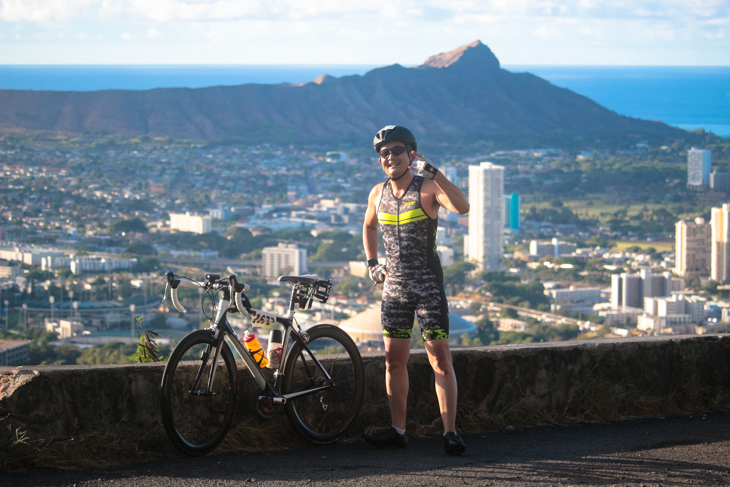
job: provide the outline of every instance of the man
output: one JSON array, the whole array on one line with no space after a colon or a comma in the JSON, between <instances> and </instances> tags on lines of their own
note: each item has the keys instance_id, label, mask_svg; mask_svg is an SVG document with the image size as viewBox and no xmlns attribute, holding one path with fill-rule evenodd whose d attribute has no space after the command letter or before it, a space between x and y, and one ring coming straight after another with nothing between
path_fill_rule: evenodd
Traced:
<instances>
[{"instance_id":1,"label":"man","mask_svg":"<svg viewBox=\"0 0 730 487\"><path fill-rule=\"evenodd\" d=\"M362 435L367 442L378 447L390 446L405 447L407 443L406 426L406 406L409 384L407 366L410 350L410 340L415 313L419 323L430 363L435 373L435 384L444 430L444 447L448 454L459 455L465 451L465 445L455 428L457 385L448 340L449 323L448 306L444 290L442 270L436 249L437 216L440 207L462 215L469 211L469 204L463 193L417 151L417 142L412 132L404 127L391 125L383 128L375 135L374 144L382 169L389 179L371 189L363 229L363 241L371 279L377 284L384 283L381 312L386 358L386 387L391 415L391 427L371 435ZM383 236L386 258L384 266L377 260L378 225Z\"/></svg>"}]
</instances>

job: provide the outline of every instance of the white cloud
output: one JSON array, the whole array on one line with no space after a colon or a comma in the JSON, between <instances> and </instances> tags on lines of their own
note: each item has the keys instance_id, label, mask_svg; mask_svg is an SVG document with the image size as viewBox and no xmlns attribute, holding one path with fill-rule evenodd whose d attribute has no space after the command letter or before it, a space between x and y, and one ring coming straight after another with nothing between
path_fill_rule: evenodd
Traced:
<instances>
[{"instance_id":1,"label":"white cloud","mask_svg":"<svg viewBox=\"0 0 730 487\"><path fill-rule=\"evenodd\" d=\"M67 20L76 17L83 16L85 12L92 10L95 5L99 3L99 0L0 0L0 20L15 22L29 21L30 22L37 22L57 20Z\"/></svg>"},{"instance_id":2,"label":"white cloud","mask_svg":"<svg viewBox=\"0 0 730 487\"><path fill-rule=\"evenodd\" d=\"M13 35L10 25L22 27L22 39L0 55L20 57L18 46L27 43L27 50L37 49L37 59L49 59L48 48L57 39L75 39L74 50L83 45L93 49L101 38L117 49L115 56L142 55L169 63L169 52L179 49L178 59L194 63L224 62L316 63L388 63L418 64L429 56L479 39L490 46L503 64L538 62L576 63L573 52L599 45L607 52L624 52L616 60L638 50L677 52L680 47L688 52L718 52L730 34L730 12L726 0L449 0L232 0L0 0L0 30L8 38ZM598 57L594 60L590 62L607 62ZM165 43L153 41L164 37ZM729 54L718 57L729 59Z\"/></svg>"},{"instance_id":3,"label":"white cloud","mask_svg":"<svg viewBox=\"0 0 730 487\"><path fill-rule=\"evenodd\" d=\"M552 26L544 25L540 25L534 32L534 36L540 39L551 39L560 37L560 31L556 27Z\"/></svg>"},{"instance_id":4,"label":"white cloud","mask_svg":"<svg viewBox=\"0 0 730 487\"><path fill-rule=\"evenodd\" d=\"M521 0L453 0L448 3L434 0L371 0L366 2L359 0L0 0L0 19L13 22L61 21L75 19L107 19L118 18L161 21L210 21L252 19L304 19L315 20L323 18L350 19L373 19L389 15L400 15L414 20L427 14L429 10L437 9L442 20L465 14L517 17L573 17L601 19L646 17L653 18L678 18L693 19L726 18L730 15L727 0Z\"/></svg>"}]
</instances>

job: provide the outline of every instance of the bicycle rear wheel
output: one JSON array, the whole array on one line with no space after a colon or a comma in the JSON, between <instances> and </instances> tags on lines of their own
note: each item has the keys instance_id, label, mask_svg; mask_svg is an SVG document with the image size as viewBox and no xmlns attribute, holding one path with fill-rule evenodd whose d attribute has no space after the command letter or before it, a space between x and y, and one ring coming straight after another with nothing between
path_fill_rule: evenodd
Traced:
<instances>
[{"instance_id":1,"label":"bicycle rear wheel","mask_svg":"<svg viewBox=\"0 0 730 487\"><path fill-rule=\"evenodd\" d=\"M284 380L282 384L282 394L287 394L300 392L323 386L328 386L318 391L287 399L285 409L288 419L298 433L313 443L322 444L332 443L338 440L357 417L362 404L364 393L364 371L361 357L356 345L347 333L332 325L318 325L307 330L309 337L308 347L332 379L328 380L322 370L298 341L294 343L284 366Z\"/></svg>"},{"instance_id":2,"label":"bicycle rear wheel","mask_svg":"<svg viewBox=\"0 0 730 487\"><path fill-rule=\"evenodd\" d=\"M198 330L188 335L177 345L172 353L164 372L161 387L162 420L169 439L181 451L192 456L201 456L213 451L224 439L230 427L236 409L238 384L236 363L229 347L225 342L221 342L221 348L217 363L213 365L216 343L212 332L208 330ZM208 390L210 375L216 365L213 386Z\"/></svg>"}]
</instances>

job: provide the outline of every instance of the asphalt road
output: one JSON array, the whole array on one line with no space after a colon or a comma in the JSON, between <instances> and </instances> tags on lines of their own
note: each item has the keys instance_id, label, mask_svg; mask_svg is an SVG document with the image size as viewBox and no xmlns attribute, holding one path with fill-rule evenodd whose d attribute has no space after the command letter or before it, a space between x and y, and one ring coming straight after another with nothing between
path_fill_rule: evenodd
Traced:
<instances>
[{"instance_id":1,"label":"asphalt road","mask_svg":"<svg viewBox=\"0 0 730 487\"><path fill-rule=\"evenodd\" d=\"M461 458L444 455L440 438L411 439L407 449L371 449L358 439L330 446L292 449L279 452L250 454L222 454L193 459L182 457L138 463L124 467L77 471L57 471L40 469L15 473L0 472L0 485L9 487L40 486L213 486L254 485L277 486L291 485L410 486L504 485L509 486L578 485L661 486L708 485L730 485L730 414L712 414L658 419L637 419L617 423L558 426L466 435L467 451Z\"/></svg>"}]
</instances>

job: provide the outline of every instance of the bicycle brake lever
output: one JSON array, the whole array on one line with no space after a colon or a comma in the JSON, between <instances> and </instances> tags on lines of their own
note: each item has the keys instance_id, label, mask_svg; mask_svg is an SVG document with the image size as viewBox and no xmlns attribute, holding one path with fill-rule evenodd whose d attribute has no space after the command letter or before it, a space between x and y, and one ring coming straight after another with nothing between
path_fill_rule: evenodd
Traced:
<instances>
[{"instance_id":1,"label":"bicycle brake lever","mask_svg":"<svg viewBox=\"0 0 730 487\"><path fill-rule=\"evenodd\" d=\"M249 316L249 313L243 305L242 300L241 293L237 292L233 292L234 297L234 301L235 305L239 312L243 316Z\"/></svg>"},{"instance_id":2,"label":"bicycle brake lever","mask_svg":"<svg viewBox=\"0 0 730 487\"><path fill-rule=\"evenodd\" d=\"M239 312L243 316L250 316L248 311L243 304L242 297L242 292L249 289L248 285L243 283L239 283L235 275L231 273L228 277L229 283L229 291L233 298L235 306Z\"/></svg>"},{"instance_id":3,"label":"bicycle brake lever","mask_svg":"<svg viewBox=\"0 0 730 487\"><path fill-rule=\"evenodd\" d=\"M169 296L171 287L170 286L174 279L174 274L170 271L169 271L165 273L166 284L162 301L161 305L162 304L164 304Z\"/></svg>"},{"instance_id":4,"label":"bicycle brake lever","mask_svg":"<svg viewBox=\"0 0 730 487\"><path fill-rule=\"evenodd\" d=\"M177 289L180 284L180 280L175 278L174 274L168 270L165 274L167 281L165 291L165 298L163 298L163 304L166 299L169 291L171 300L175 309L184 314L186 311L182 304L179 301L177 295Z\"/></svg>"}]
</instances>

